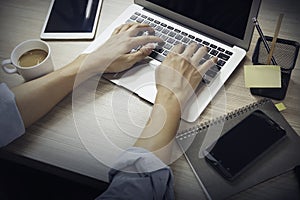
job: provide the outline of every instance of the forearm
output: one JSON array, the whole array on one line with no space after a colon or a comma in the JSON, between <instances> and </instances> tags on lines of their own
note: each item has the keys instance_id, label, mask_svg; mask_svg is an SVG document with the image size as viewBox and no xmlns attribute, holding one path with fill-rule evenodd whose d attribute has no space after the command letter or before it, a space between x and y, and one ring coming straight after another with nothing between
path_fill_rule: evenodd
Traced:
<instances>
[{"instance_id":1,"label":"forearm","mask_svg":"<svg viewBox=\"0 0 300 200\"><path fill-rule=\"evenodd\" d=\"M171 143L175 136L180 122L180 118L181 114L180 106L177 99L174 94L166 90L158 93L151 114L150 118L146 126L141 134L139 138L133 146L144 148L154 153L161 159L166 162L167 162L170 155L171 147L172 147ZM163 150L161 149L166 148Z\"/></svg>"},{"instance_id":2,"label":"forearm","mask_svg":"<svg viewBox=\"0 0 300 200\"><path fill-rule=\"evenodd\" d=\"M33 123L43 116L48 112L60 101L67 95L72 91L77 73L85 58L85 56L80 56L71 63L61 69L42 77L29 82L27 82L12 89L15 95L16 102L24 123L25 127L29 127ZM91 75L87 73L82 75L80 81L82 82L91 76Z\"/></svg>"}]
</instances>

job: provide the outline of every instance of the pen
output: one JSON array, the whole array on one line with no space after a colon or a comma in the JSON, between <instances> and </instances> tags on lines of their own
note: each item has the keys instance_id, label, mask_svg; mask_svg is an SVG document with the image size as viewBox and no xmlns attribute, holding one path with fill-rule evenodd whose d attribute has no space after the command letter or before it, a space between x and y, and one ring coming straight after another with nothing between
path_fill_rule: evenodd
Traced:
<instances>
[{"instance_id":1,"label":"pen","mask_svg":"<svg viewBox=\"0 0 300 200\"><path fill-rule=\"evenodd\" d=\"M261 38L266 49L268 54L270 53L270 47L269 47L262 31L259 25L258 21L255 17L253 18L252 19L252 20ZM272 56L271 60L274 65L278 65L277 64L273 56Z\"/></svg>"},{"instance_id":2,"label":"pen","mask_svg":"<svg viewBox=\"0 0 300 200\"><path fill-rule=\"evenodd\" d=\"M92 4L93 0L88 0L86 8L86 16L85 16L87 20L90 16L91 8L92 8Z\"/></svg>"}]
</instances>

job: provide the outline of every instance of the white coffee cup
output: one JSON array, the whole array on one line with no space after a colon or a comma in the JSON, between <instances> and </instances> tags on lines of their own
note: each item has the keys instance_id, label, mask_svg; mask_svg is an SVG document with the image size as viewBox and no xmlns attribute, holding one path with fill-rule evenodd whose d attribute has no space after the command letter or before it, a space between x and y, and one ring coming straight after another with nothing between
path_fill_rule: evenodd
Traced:
<instances>
[{"instance_id":1,"label":"white coffee cup","mask_svg":"<svg viewBox=\"0 0 300 200\"><path fill-rule=\"evenodd\" d=\"M41 40L37 39L30 39L32 40L27 40L21 43L15 47L11 54L10 59L3 60L1 64L4 71L9 74L17 73L19 74L27 81L37 78L46 74L53 71L54 69L53 63L52 63L50 46L45 42ZM47 52L47 56L40 62L32 66L28 66L24 67L20 66L19 61L20 57L31 50L43 50ZM11 65L9 66L6 65Z\"/></svg>"}]
</instances>

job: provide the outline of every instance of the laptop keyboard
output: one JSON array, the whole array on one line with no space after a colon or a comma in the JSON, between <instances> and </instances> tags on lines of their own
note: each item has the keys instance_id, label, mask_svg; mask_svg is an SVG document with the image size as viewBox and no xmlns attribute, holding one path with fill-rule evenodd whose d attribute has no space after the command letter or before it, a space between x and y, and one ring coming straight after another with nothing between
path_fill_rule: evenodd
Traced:
<instances>
[{"instance_id":1,"label":"laptop keyboard","mask_svg":"<svg viewBox=\"0 0 300 200\"><path fill-rule=\"evenodd\" d=\"M218 46L214 44L210 43L195 36L182 31L171 26L154 19L138 12L135 12L127 21L127 23L134 22L143 23L149 25L155 29L155 35L163 39L166 43L162 46L155 48L150 55L150 57L162 62L174 45L181 44L187 45L193 42L198 44L199 47L206 46L208 50L208 52L200 62L201 65L207 60L214 56L218 58L217 63L207 71L202 80L205 84L210 85L217 76L222 68L226 63L230 57L233 53Z\"/></svg>"}]
</instances>

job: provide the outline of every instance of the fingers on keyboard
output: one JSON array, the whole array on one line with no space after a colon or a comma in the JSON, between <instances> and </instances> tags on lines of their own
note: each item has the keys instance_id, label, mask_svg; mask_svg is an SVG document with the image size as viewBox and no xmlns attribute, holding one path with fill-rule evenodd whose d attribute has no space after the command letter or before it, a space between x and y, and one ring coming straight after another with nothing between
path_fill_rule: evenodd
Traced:
<instances>
[{"instance_id":1,"label":"fingers on keyboard","mask_svg":"<svg viewBox=\"0 0 300 200\"><path fill-rule=\"evenodd\" d=\"M193 43L197 44L197 48L194 49L194 54L192 59L197 60L200 65L210 66L205 72L203 79L203 82L209 85L215 78L220 72L222 68L230 58L233 53L230 51L209 42L203 39L198 38L194 35L190 34L175 28L172 26L150 17L142 13L136 12L127 20L128 24L134 22L147 24L151 26L155 31L154 35L161 38L166 43L160 44L154 49L150 55L150 57L162 62L169 52L182 53L184 48ZM194 48L193 46L188 48ZM183 45L176 45L181 44ZM209 63L211 64L204 64Z\"/></svg>"}]
</instances>

